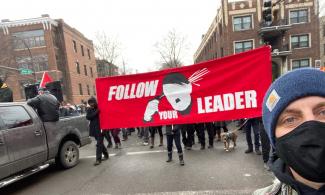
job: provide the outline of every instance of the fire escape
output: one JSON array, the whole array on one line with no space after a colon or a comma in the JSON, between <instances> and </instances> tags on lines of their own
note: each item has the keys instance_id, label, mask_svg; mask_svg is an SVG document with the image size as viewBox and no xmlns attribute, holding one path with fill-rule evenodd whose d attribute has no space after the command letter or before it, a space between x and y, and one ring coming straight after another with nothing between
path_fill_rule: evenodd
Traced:
<instances>
[{"instance_id":1,"label":"fire escape","mask_svg":"<svg viewBox=\"0 0 325 195\"><path fill-rule=\"evenodd\" d=\"M292 26L287 19L281 19L280 8L276 10L273 10L273 7L277 5L280 1L272 4L272 0L264 0L263 5L263 20L260 25L259 34L264 43L272 47L272 53L273 73L274 77L278 77L281 73L281 69L287 64L287 57L292 54L289 45L289 40L286 40L285 33L292 28Z\"/></svg>"}]
</instances>

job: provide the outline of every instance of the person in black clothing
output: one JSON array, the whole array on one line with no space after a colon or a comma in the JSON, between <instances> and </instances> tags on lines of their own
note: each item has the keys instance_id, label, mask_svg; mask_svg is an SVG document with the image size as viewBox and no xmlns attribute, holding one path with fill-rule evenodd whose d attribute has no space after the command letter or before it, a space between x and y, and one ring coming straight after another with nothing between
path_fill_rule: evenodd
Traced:
<instances>
[{"instance_id":1,"label":"person in black clothing","mask_svg":"<svg viewBox=\"0 0 325 195\"><path fill-rule=\"evenodd\" d=\"M98 107L97 104L97 100L93 97L88 100L89 107L87 110L86 115L86 119L90 121L89 126L89 135L95 138L97 142L96 145L96 162L93 164L96 166L100 164L101 164L102 160L103 160L107 160L109 157L108 151L104 145L104 136L100 128L99 113ZM102 153L104 156L104 158L102 159Z\"/></svg>"},{"instance_id":2,"label":"person in black clothing","mask_svg":"<svg viewBox=\"0 0 325 195\"><path fill-rule=\"evenodd\" d=\"M198 137L199 141L201 145L201 148L199 149L204 150L205 148L205 144L206 146L205 141L205 127L204 123L198 123L194 125L195 127L196 133Z\"/></svg>"},{"instance_id":3,"label":"person in black clothing","mask_svg":"<svg viewBox=\"0 0 325 195\"><path fill-rule=\"evenodd\" d=\"M210 123L205 123L206 128L208 133L209 144L208 148L213 148L214 143L214 139L216 132L216 130L215 130L213 122L208 122Z\"/></svg>"},{"instance_id":4,"label":"person in black clothing","mask_svg":"<svg viewBox=\"0 0 325 195\"><path fill-rule=\"evenodd\" d=\"M226 125L225 121L218 121L220 122L216 122L215 125L216 130L215 134L216 133L218 137L217 141L221 141L221 127L223 130L223 132L228 132L228 129Z\"/></svg>"},{"instance_id":5,"label":"person in black clothing","mask_svg":"<svg viewBox=\"0 0 325 195\"><path fill-rule=\"evenodd\" d=\"M6 85L6 82L5 84L1 78L0 79L0 102L13 102L13 93L11 89Z\"/></svg>"},{"instance_id":6,"label":"person in black clothing","mask_svg":"<svg viewBox=\"0 0 325 195\"><path fill-rule=\"evenodd\" d=\"M191 150L192 149L194 133L195 130L193 124L187 124L183 126L185 127L181 129L182 134L182 141L184 145L187 150Z\"/></svg>"},{"instance_id":7,"label":"person in black clothing","mask_svg":"<svg viewBox=\"0 0 325 195\"><path fill-rule=\"evenodd\" d=\"M183 157L183 153L180 138L180 133L182 126L183 125L167 125L166 128L167 145L168 155L168 160L165 162L170 162L172 161L172 157L173 141L174 140L176 147L178 152L180 165L183 166L185 165Z\"/></svg>"},{"instance_id":8,"label":"person in black clothing","mask_svg":"<svg viewBox=\"0 0 325 195\"><path fill-rule=\"evenodd\" d=\"M154 146L155 134L158 132L159 133L160 141L159 147L163 146L163 139L162 126L156 126L154 127L149 127L151 143L150 147L151 149L155 147Z\"/></svg>"},{"instance_id":9,"label":"person in black clothing","mask_svg":"<svg viewBox=\"0 0 325 195\"><path fill-rule=\"evenodd\" d=\"M253 152L253 145L252 140L251 131L253 128L254 138L254 142L255 152L257 155L261 155L262 154L259 148L260 146L260 136L259 123L259 119L257 118L252 118L248 120L245 126L246 139L248 147L248 148L245 152L245 153L249 153Z\"/></svg>"},{"instance_id":10,"label":"person in black clothing","mask_svg":"<svg viewBox=\"0 0 325 195\"><path fill-rule=\"evenodd\" d=\"M59 120L60 113L59 110L60 104L56 97L51 94L45 89L41 88L40 90L39 88L39 95L27 101L27 104L35 109L43 122L55 122Z\"/></svg>"}]
</instances>

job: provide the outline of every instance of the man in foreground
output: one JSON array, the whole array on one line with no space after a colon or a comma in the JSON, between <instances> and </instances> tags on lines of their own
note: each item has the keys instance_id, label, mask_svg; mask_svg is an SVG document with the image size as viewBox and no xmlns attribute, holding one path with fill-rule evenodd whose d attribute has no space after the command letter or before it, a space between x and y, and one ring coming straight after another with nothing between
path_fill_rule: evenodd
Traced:
<instances>
[{"instance_id":1,"label":"man in foreground","mask_svg":"<svg viewBox=\"0 0 325 195\"><path fill-rule=\"evenodd\" d=\"M273 185L256 191L255 190L254 195L271 194L294 195L298 194L305 195L325 195L325 74L317 69L307 69L301 69L290 72L282 76L271 85L263 100L263 122L272 146L275 147L279 159L274 162L271 168L276 178Z\"/></svg>"}]
</instances>

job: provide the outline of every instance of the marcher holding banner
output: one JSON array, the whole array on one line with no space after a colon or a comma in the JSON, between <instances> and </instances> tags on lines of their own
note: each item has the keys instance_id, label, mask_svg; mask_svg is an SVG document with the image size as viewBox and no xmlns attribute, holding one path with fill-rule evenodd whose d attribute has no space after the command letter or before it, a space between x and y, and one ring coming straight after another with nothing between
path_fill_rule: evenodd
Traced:
<instances>
[{"instance_id":1,"label":"marcher holding banner","mask_svg":"<svg viewBox=\"0 0 325 195\"><path fill-rule=\"evenodd\" d=\"M96 85L99 107L101 111L101 129L124 128L138 126L138 127L153 126L176 124L199 123L257 117L261 116L261 107L264 94L271 82L271 59L269 46L245 52L235 55L194 65L148 73L102 78L96 79Z\"/></svg>"},{"instance_id":2,"label":"marcher holding banner","mask_svg":"<svg viewBox=\"0 0 325 195\"><path fill-rule=\"evenodd\" d=\"M173 146L173 140L174 140L178 153L179 158L179 162L181 166L183 166L185 165L183 157L183 153L182 149L180 136L180 132L184 125L168 125L164 128L166 128L167 146L168 154L168 160L165 162L171 162L172 160L172 156L173 150L172 152Z\"/></svg>"},{"instance_id":3,"label":"marcher holding banner","mask_svg":"<svg viewBox=\"0 0 325 195\"><path fill-rule=\"evenodd\" d=\"M86 119L90 121L89 126L89 135L95 138L97 142L96 145L96 160L94 164L96 166L100 164L101 164L102 160L106 160L109 158L109 155L107 150L105 146L104 145L104 136L102 132L101 131L99 121L99 110L98 108L96 99L93 97L88 100L88 102L89 108L87 109L86 118ZM104 154L104 158L102 159L102 154Z\"/></svg>"}]
</instances>

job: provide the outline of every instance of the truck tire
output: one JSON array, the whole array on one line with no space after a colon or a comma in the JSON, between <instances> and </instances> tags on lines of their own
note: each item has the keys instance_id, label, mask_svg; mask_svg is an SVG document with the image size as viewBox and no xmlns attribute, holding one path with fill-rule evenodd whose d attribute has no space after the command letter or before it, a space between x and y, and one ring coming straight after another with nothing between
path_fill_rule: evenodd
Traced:
<instances>
[{"instance_id":1,"label":"truck tire","mask_svg":"<svg viewBox=\"0 0 325 195\"><path fill-rule=\"evenodd\" d=\"M72 141L68 141L64 142L59 151L58 157L56 158L57 162L62 168L67 169L71 168L75 166L79 163L79 149L76 143Z\"/></svg>"}]
</instances>

